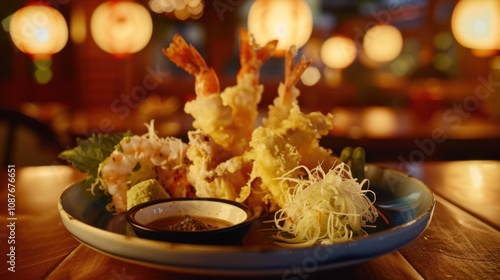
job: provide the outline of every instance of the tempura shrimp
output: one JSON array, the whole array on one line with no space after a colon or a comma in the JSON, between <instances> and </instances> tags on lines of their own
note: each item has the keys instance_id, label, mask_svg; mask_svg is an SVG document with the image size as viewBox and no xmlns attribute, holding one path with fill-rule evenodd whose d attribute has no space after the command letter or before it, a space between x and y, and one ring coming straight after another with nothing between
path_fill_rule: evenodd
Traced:
<instances>
[{"instance_id":1,"label":"tempura shrimp","mask_svg":"<svg viewBox=\"0 0 500 280\"><path fill-rule=\"evenodd\" d=\"M309 168L314 168L321 162L330 166L335 162L336 158L331 151L320 146L319 139L328 133L332 125L332 116L316 112L305 114L300 109L297 98L301 92L295 86L302 74L311 62L303 57L294 65L293 58L296 54L296 50L293 46L286 54L284 82L278 87L278 95L269 109L268 118L263 120L263 126L256 128L253 132L249 150L245 156L252 159L253 165L249 180L240 193L239 201L245 201L255 209L272 211L283 207L285 203L284 199L288 191L287 186L280 183L276 178L288 173L297 166L303 165ZM300 174L289 173L297 178Z\"/></svg>"},{"instance_id":2,"label":"tempura shrimp","mask_svg":"<svg viewBox=\"0 0 500 280\"><path fill-rule=\"evenodd\" d=\"M311 60L307 60L303 55L299 60L295 66L294 63L294 58L297 53L295 46L293 46L285 53L285 73L284 82L279 84L278 91L278 95L275 99L273 104L270 108L268 118L263 120L264 125L271 127L280 127L281 121L287 118L293 105L298 106L297 101L300 92L296 87L296 85L303 73L312 62Z\"/></svg>"},{"instance_id":3,"label":"tempura shrimp","mask_svg":"<svg viewBox=\"0 0 500 280\"><path fill-rule=\"evenodd\" d=\"M232 116L234 127L229 131L233 136L230 147L239 154L248 148L252 133L255 128L258 115L258 108L264 88L263 85L259 84L260 71L265 62L273 55L277 44L276 40L272 41L261 47L256 44L253 38L246 29L241 29L240 34L240 61L241 67L237 75L237 85L226 88L221 94L222 102L232 108Z\"/></svg>"},{"instance_id":4,"label":"tempura shrimp","mask_svg":"<svg viewBox=\"0 0 500 280\"><path fill-rule=\"evenodd\" d=\"M320 112L305 113L301 111L298 102L298 98L300 92L296 85L304 71L308 68L312 61L302 56L294 66L294 56L298 55L296 49L293 45L287 52L285 56L285 73L284 82L280 84L278 91L278 95L269 109L268 118L262 121L265 127L280 131L280 135L286 138L290 144L296 148L301 157L300 164L312 168L316 167L320 160L325 165L329 167L333 165L337 158L331 150L323 148L319 143L321 137L327 135L332 128L333 124L333 116L330 114L323 114Z\"/></svg>"},{"instance_id":5,"label":"tempura shrimp","mask_svg":"<svg viewBox=\"0 0 500 280\"><path fill-rule=\"evenodd\" d=\"M179 139L170 137L164 138L158 137L154 131L154 122L148 125L149 133L143 136L136 136L126 137L120 141L117 147L100 165L98 182L102 183L105 190L112 196L112 202L111 206L119 213L127 211L127 190L135 184L148 179L157 179L171 196L185 196L189 188L186 177L187 163L185 155L188 146Z\"/></svg>"}]
</instances>

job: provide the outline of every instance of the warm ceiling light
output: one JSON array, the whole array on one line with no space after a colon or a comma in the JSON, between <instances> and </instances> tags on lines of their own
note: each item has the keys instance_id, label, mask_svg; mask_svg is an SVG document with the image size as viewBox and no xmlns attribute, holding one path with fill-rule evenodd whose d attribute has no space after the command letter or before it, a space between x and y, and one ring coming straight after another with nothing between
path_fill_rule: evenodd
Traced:
<instances>
[{"instance_id":1,"label":"warm ceiling light","mask_svg":"<svg viewBox=\"0 0 500 280\"><path fill-rule=\"evenodd\" d=\"M365 34L363 41L363 49L367 57L371 60L378 63L382 63L389 62L393 60L398 57L402 50L403 46L403 38L401 33L396 27L389 25L377 25L369 29Z\"/></svg>"},{"instance_id":2,"label":"warm ceiling light","mask_svg":"<svg viewBox=\"0 0 500 280\"><path fill-rule=\"evenodd\" d=\"M324 42L321 48L321 58L324 64L330 68L341 69L348 67L349 65L353 63L356 57L356 46L353 40L349 38L341 36L335 36L331 37Z\"/></svg>"},{"instance_id":3,"label":"warm ceiling light","mask_svg":"<svg viewBox=\"0 0 500 280\"><path fill-rule=\"evenodd\" d=\"M147 45L151 37L153 25L151 16L146 8L138 3L126 1L109 1L98 6L92 15L91 20L91 33L95 42L102 50L120 57L126 56L141 50Z\"/></svg>"},{"instance_id":4,"label":"warm ceiling light","mask_svg":"<svg viewBox=\"0 0 500 280\"><path fill-rule=\"evenodd\" d=\"M59 11L51 7L43 5L29 5L21 9L14 13L10 21L9 31L13 42L18 49L25 53L32 55L34 59L49 59L51 55L58 52L66 45L68 38L68 28L65 20Z\"/></svg>"},{"instance_id":5,"label":"warm ceiling light","mask_svg":"<svg viewBox=\"0 0 500 280\"><path fill-rule=\"evenodd\" d=\"M468 48L475 49L498 49L500 46L500 2L497 0L484 0L480 1L464 0L460 0L456 5L451 18L451 24L453 33L457 41L462 45Z\"/></svg>"},{"instance_id":6,"label":"warm ceiling light","mask_svg":"<svg viewBox=\"0 0 500 280\"><path fill-rule=\"evenodd\" d=\"M302 0L256 0L250 8L248 16L248 27L249 31L254 37L257 44L264 45L270 41L278 39L277 53L282 54L288 50L293 44L298 48L302 47L309 39L312 32L313 25L312 12L310 8L306 2Z\"/></svg>"}]
</instances>

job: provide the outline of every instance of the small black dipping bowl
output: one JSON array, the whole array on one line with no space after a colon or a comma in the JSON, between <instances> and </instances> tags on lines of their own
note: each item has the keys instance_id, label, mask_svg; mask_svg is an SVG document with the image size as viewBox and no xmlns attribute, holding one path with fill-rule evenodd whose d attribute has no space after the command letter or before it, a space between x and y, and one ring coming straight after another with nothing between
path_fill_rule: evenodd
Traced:
<instances>
[{"instance_id":1,"label":"small black dipping bowl","mask_svg":"<svg viewBox=\"0 0 500 280\"><path fill-rule=\"evenodd\" d=\"M132 227L137 237L178 243L221 245L241 244L242 240L247 233L256 217L252 208L237 202L223 199L211 198L167 198L148 202L137 205L128 210L126 214L126 220ZM214 218L226 221L233 225L218 228L192 231L160 229L151 227L150 223L162 219L178 216L182 216Z\"/></svg>"}]
</instances>

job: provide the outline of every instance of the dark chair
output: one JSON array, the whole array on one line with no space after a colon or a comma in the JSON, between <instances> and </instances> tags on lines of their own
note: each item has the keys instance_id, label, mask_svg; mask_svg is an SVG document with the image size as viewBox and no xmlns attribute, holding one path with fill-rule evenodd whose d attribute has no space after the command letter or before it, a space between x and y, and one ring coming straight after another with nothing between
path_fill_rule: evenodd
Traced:
<instances>
[{"instance_id":1,"label":"dark chair","mask_svg":"<svg viewBox=\"0 0 500 280\"><path fill-rule=\"evenodd\" d=\"M31 165L50 165L57 161L57 156L64 148L57 136L50 126L20 112L10 109L0 108L0 131L3 135L3 142L0 138L0 157L2 158L3 168L8 165L26 166Z\"/></svg>"}]
</instances>

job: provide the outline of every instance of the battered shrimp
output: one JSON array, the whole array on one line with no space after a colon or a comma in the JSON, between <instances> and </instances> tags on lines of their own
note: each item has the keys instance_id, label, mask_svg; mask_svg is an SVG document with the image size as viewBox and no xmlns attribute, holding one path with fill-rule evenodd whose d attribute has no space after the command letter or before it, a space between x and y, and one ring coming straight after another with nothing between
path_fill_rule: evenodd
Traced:
<instances>
[{"instance_id":1,"label":"battered shrimp","mask_svg":"<svg viewBox=\"0 0 500 280\"><path fill-rule=\"evenodd\" d=\"M333 116L330 114L325 115L319 112L314 112L306 114L301 111L297 99L300 93L296 85L304 71L308 68L312 61L302 56L294 66L294 57L297 53L296 47L292 46L287 52L285 56L285 74L284 83L281 83L278 89L278 95L269 109L268 118L262 121L265 127L281 131L280 134L288 139L288 142L296 148L301 157L300 164L313 168L317 166L319 162L323 162L327 167L331 167L333 163L337 160L337 156L333 156L331 151L320 146L319 139L330 131L333 125Z\"/></svg>"},{"instance_id":2,"label":"battered shrimp","mask_svg":"<svg viewBox=\"0 0 500 280\"><path fill-rule=\"evenodd\" d=\"M148 127L149 132L143 136L133 136L122 139L115 150L102 162L99 168L99 175L98 182L102 184L104 188L112 197L112 207L119 213L127 211L127 190L134 185L139 182L150 179L157 179L171 196L187 196L190 187L186 180L187 160L185 156L188 146L179 139L170 137L164 138L158 137L154 131L154 124L153 120Z\"/></svg>"},{"instance_id":3,"label":"battered shrimp","mask_svg":"<svg viewBox=\"0 0 500 280\"><path fill-rule=\"evenodd\" d=\"M284 83L279 84L278 96L270 107L268 119L263 119L263 126L258 128L253 132L249 152L245 155L253 160L253 168L247 183L240 193L239 201L246 201L255 209L272 211L283 207L287 203L283 200L288 191L288 186L281 183L276 179L288 173L297 166L303 165L314 169L320 162L330 167L337 159L330 150L322 148L319 144L319 139L328 133L332 126L332 116L316 112L305 114L300 110L297 99L300 92L295 86L305 69L309 66L311 62L302 57L295 66L292 61L297 51L292 47L286 54ZM298 172L290 173L290 176L300 176Z\"/></svg>"},{"instance_id":4,"label":"battered shrimp","mask_svg":"<svg viewBox=\"0 0 500 280\"><path fill-rule=\"evenodd\" d=\"M261 47L256 45L253 38L246 29L241 29L240 34L240 61L241 67L237 75L237 85L226 88L221 94L222 102L232 108L232 117L234 125L233 132L229 131L234 136L231 140L230 149L237 152L237 154L241 154L248 149L248 144L251 138L251 134L255 128L258 115L258 108L264 89L263 85L259 84L260 70L263 65L273 54L277 44L276 40L272 41Z\"/></svg>"},{"instance_id":5,"label":"battered shrimp","mask_svg":"<svg viewBox=\"0 0 500 280\"><path fill-rule=\"evenodd\" d=\"M293 45L285 54L285 73L284 82L279 84L278 95L269 109L268 118L263 120L264 125L271 127L280 127L283 120L287 118L293 105L298 106L297 99L300 93L300 92L295 86L303 73L312 62L311 60L307 60L303 55L294 67L294 58L298 52Z\"/></svg>"}]
</instances>

